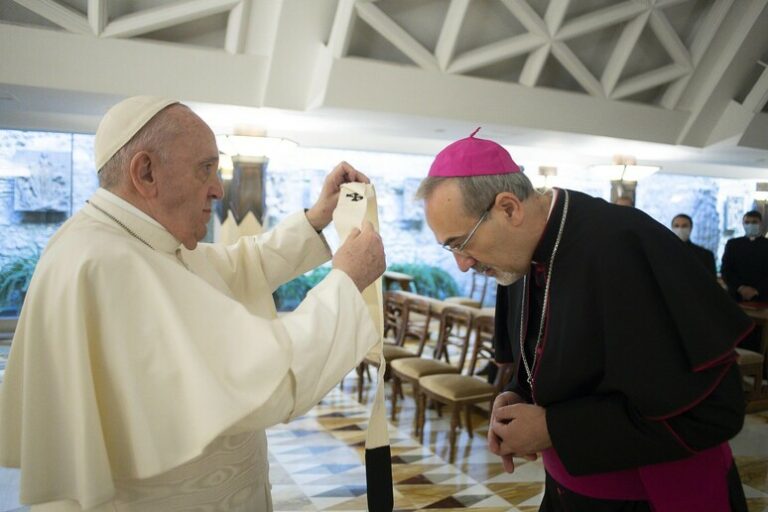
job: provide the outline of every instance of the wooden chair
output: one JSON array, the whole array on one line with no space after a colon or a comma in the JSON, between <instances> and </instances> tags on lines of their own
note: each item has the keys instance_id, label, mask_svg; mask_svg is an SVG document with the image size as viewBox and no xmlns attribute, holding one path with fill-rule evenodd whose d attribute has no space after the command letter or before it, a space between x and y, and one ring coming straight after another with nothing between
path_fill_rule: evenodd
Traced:
<instances>
[{"instance_id":1,"label":"wooden chair","mask_svg":"<svg viewBox=\"0 0 768 512\"><path fill-rule=\"evenodd\" d=\"M398 357L397 352L400 348L402 341L405 314L405 306L406 298L403 294L396 291L385 291L383 295L383 307L384 311L383 320L384 350L385 360L394 359ZM378 363L366 358L356 369L357 377L357 383L358 401L362 402L363 383L367 375L370 382L369 365L378 367ZM390 347L395 350L388 353Z\"/></svg>"},{"instance_id":2,"label":"wooden chair","mask_svg":"<svg viewBox=\"0 0 768 512\"><path fill-rule=\"evenodd\" d=\"M441 311L438 343L431 359L421 357L417 358L398 359L392 362L392 420L396 422L396 396L401 393L402 382L410 382L417 407L417 413L415 417L413 426L415 435L419 434L418 411L419 379L428 375L443 374L459 374L465 362L471 331L472 314L465 308L446 307ZM458 349L459 357L455 365L450 363L450 357L447 353L452 346ZM440 361L444 357L446 362Z\"/></svg>"},{"instance_id":3,"label":"wooden chair","mask_svg":"<svg viewBox=\"0 0 768 512\"><path fill-rule=\"evenodd\" d=\"M414 357L418 357L423 349L422 341L417 353L403 347L406 340L416 336L417 340L427 339L428 335L428 328L430 313L429 303L410 298L398 291L387 291L384 295L384 333L385 337L383 351L385 360L388 364L384 380L389 380L389 363L398 359ZM362 403L362 396L364 377L368 372L370 366L379 368L379 361L366 357L357 369L358 381L358 401ZM423 331L419 330L418 325Z\"/></svg>"},{"instance_id":4,"label":"wooden chair","mask_svg":"<svg viewBox=\"0 0 768 512\"><path fill-rule=\"evenodd\" d=\"M467 375L447 374L425 376L419 379L418 414L418 432L423 443L427 399L449 406L452 412L449 435L449 462L453 463L455 458L457 430L460 426L460 413L463 407L465 414L467 431L470 438L474 436L471 418L471 406L487 401L492 409L494 400L509 380L514 365L496 363L493 350L494 318L489 316L479 316L473 321L474 343ZM485 360L499 368L494 383L490 383L474 375L478 360Z\"/></svg>"},{"instance_id":5,"label":"wooden chair","mask_svg":"<svg viewBox=\"0 0 768 512\"><path fill-rule=\"evenodd\" d=\"M740 348L736 348L737 356L737 363L740 369L744 383L747 400L753 400L762 397L763 372L764 364L764 356L760 353Z\"/></svg>"},{"instance_id":6,"label":"wooden chair","mask_svg":"<svg viewBox=\"0 0 768 512\"><path fill-rule=\"evenodd\" d=\"M469 295L465 297L463 296L449 297L444 300L447 302L454 303L475 308L481 308L485 298L488 286L488 277L487 275L473 270L471 274L471 286Z\"/></svg>"}]
</instances>

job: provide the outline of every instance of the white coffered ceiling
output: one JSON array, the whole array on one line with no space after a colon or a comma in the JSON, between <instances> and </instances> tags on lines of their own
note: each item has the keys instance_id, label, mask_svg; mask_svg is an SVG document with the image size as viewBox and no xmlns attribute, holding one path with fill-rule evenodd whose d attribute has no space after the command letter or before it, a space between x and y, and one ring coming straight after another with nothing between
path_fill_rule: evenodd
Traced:
<instances>
[{"instance_id":1,"label":"white coffered ceiling","mask_svg":"<svg viewBox=\"0 0 768 512\"><path fill-rule=\"evenodd\" d=\"M101 113L118 98L136 93L178 97L196 106L219 132L261 132L292 137L302 144L428 153L482 125L484 134L511 146L583 160L607 158L614 152L634 152L640 161L660 163L671 172L756 178L767 172L768 142L768 0L56 0L0 0L0 126L92 131Z\"/></svg>"}]
</instances>

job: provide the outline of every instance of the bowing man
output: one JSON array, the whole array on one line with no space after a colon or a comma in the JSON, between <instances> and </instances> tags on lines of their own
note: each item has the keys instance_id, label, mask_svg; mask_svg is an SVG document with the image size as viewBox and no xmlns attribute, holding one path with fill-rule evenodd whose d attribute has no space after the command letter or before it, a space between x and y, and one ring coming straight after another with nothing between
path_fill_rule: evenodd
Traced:
<instances>
[{"instance_id":1,"label":"bowing man","mask_svg":"<svg viewBox=\"0 0 768 512\"><path fill-rule=\"evenodd\" d=\"M734 348L753 325L700 265L691 265L687 248L667 229L637 209L620 207L575 191L556 188L539 194L502 146L472 135L448 146L437 155L417 195L424 199L426 218L439 243L452 252L461 271L473 268L498 280L496 314L496 359L514 363L516 371L508 387L494 402L488 437L490 450L501 457L506 471L515 471L513 456L535 459L540 452L547 473L541 511L708 511L747 510L741 484L727 441L742 428L745 406Z\"/></svg>"}]
</instances>

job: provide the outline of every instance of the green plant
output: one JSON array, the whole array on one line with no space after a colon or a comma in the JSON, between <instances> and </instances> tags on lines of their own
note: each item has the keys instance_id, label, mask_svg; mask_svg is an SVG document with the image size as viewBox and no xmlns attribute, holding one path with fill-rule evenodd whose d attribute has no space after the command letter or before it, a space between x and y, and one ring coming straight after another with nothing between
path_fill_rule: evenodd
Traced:
<instances>
[{"instance_id":1,"label":"green plant","mask_svg":"<svg viewBox=\"0 0 768 512\"><path fill-rule=\"evenodd\" d=\"M403 273L410 275L414 278L413 283L416 293L442 300L447 297L459 295L459 287L454 278L447 272L441 268L419 263L394 263L388 267L388 270Z\"/></svg>"},{"instance_id":2,"label":"green plant","mask_svg":"<svg viewBox=\"0 0 768 512\"><path fill-rule=\"evenodd\" d=\"M0 304L7 306L20 306L28 289L31 278L40 256L38 252L20 257L4 265L0 270Z\"/></svg>"},{"instance_id":3,"label":"green plant","mask_svg":"<svg viewBox=\"0 0 768 512\"><path fill-rule=\"evenodd\" d=\"M291 310L298 306L305 297L309 290L318 284L330 271L331 267L319 267L282 285L275 291L274 296L277 309L281 311Z\"/></svg>"}]
</instances>

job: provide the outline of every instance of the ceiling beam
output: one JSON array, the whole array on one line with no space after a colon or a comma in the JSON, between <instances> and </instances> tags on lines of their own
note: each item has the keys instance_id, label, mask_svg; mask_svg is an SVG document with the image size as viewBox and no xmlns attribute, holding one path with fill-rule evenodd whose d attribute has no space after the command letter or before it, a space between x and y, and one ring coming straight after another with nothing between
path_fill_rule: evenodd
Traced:
<instances>
[{"instance_id":1,"label":"ceiling beam","mask_svg":"<svg viewBox=\"0 0 768 512\"><path fill-rule=\"evenodd\" d=\"M604 8L587 14L582 15L566 22L555 35L560 40L564 40L583 35L633 18L648 9L643 3L632 0L628 0L622 3Z\"/></svg>"},{"instance_id":2,"label":"ceiling beam","mask_svg":"<svg viewBox=\"0 0 768 512\"><path fill-rule=\"evenodd\" d=\"M356 7L358 15L375 30L385 38L421 68L427 70L438 70L439 68L437 61L434 55L425 48L399 25L382 11L372 2L370 3L357 3Z\"/></svg>"},{"instance_id":3,"label":"ceiling beam","mask_svg":"<svg viewBox=\"0 0 768 512\"><path fill-rule=\"evenodd\" d=\"M260 89L268 74L268 58L254 55L228 55L221 51L142 40L102 39L46 29L0 24L0 48L13 49L4 53L0 74L0 83L119 96L146 94L168 97L176 97L184 100L252 106L262 106L255 91ZM205 70L205 78L201 79L201 70Z\"/></svg>"},{"instance_id":4,"label":"ceiling beam","mask_svg":"<svg viewBox=\"0 0 768 512\"><path fill-rule=\"evenodd\" d=\"M760 113L768 102L768 66L765 62L759 61L758 65L762 67L762 72L750 91L747 95L742 103L744 107L754 113Z\"/></svg>"},{"instance_id":5,"label":"ceiling beam","mask_svg":"<svg viewBox=\"0 0 768 512\"><path fill-rule=\"evenodd\" d=\"M689 67L680 64L675 63L626 79L617 86L609 97L612 99L621 99L675 80L689 73Z\"/></svg>"},{"instance_id":6,"label":"ceiling beam","mask_svg":"<svg viewBox=\"0 0 768 512\"><path fill-rule=\"evenodd\" d=\"M436 46L435 55L441 70L446 70L453 56L458 37L470 0L451 0Z\"/></svg>"},{"instance_id":7,"label":"ceiling beam","mask_svg":"<svg viewBox=\"0 0 768 512\"><path fill-rule=\"evenodd\" d=\"M549 130L667 143L674 139L688 114L635 103L614 101L582 94L488 80L468 76L427 73L417 68L359 58L334 59L328 74L324 95L318 105L323 108L363 110L429 117L476 123Z\"/></svg>"},{"instance_id":8,"label":"ceiling beam","mask_svg":"<svg viewBox=\"0 0 768 512\"><path fill-rule=\"evenodd\" d=\"M85 35L93 33L85 16L74 10L53 0L14 0L20 5L40 16L70 32Z\"/></svg>"},{"instance_id":9,"label":"ceiling beam","mask_svg":"<svg viewBox=\"0 0 768 512\"><path fill-rule=\"evenodd\" d=\"M654 9L650 14L650 26L656 36L675 63L682 65L690 69L692 66L692 61L690 53L681 40L664 13Z\"/></svg>"},{"instance_id":10,"label":"ceiling beam","mask_svg":"<svg viewBox=\"0 0 768 512\"><path fill-rule=\"evenodd\" d=\"M570 4L571 0L562 0L558 1L551 1L549 4L545 13L544 20L547 28L547 32L552 35L557 33L561 27Z\"/></svg>"},{"instance_id":11,"label":"ceiling beam","mask_svg":"<svg viewBox=\"0 0 768 512\"><path fill-rule=\"evenodd\" d=\"M247 24L249 19L251 4L251 0L241 0L239 4L230 11L228 16L225 37L225 50L230 54L239 54L244 52L247 33Z\"/></svg>"},{"instance_id":12,"label":"ceiling beam","mask_svg":"<svg viewBox=\"0 0 768 512\"><path fill-rule=\"evenodd\" d=\"M597 80L572 51L562 42L557 41L553 43L551 51L553 55L583 88L586 92L592 96L600 98L604 98L606 95L601 83Z\"/></svg>"},{"instance_id":13,"label":"ceiling beam","mask_svg":"<svg viewBox=\"0 0 768 512\"><path fill-rule=\"evenodd\" d=\"M748 2L737 1L733 3L728 15L721 25L710 47L693 73L684 91L676 105L677 109L690 112L690 116L676 143L699 146L705 144L729 103L740 94L757 61L761 58L768 44L768 33L765 29L768 23L768 0L753 0Z\"/></svg>"},{"instance_id":14,"label":"ceiling beam","mask_svg":"<svg viewBox=\"0 0 768 512\"><path fill-rule=\"evenodd\" d=\"M100 36L106 26L108 19L108 11L107 0L88 0L87 10L88 16L88 21L93 34L97 36Z\"/></svg>"},{"instance_id":15,"label":"ceiling beam","mask_svg":"<svg viewBox=\"0 0 768 512\"><path fill-rule=\"evenodd\" d=\"M643 31L650 16L650 12L640 13L640 15L625 25L617 42L613 49L601 76L601 84L608 95L611 96L616 85Z\"/></svg>"},{"instance_id":16,"label":"ceiling beam","mask_svg":"<svg viewBox=\"0 0 768 512\"><path fill-rule=\"evenodd\" d=\"M545 44L547 40L538 35L528 33L519 35L478 48L464 53L454 59L446 70L450 73L460 74L527 53Z\"/></svg>"},{"instance_id":17,"label":"ceiling beam","mask_svg":"<svg viewBox=\"0 0 768 512\"><path fill-rule=\"evenodd\" d=\"M533 87L535 86L539 78L551 51L551 44L547 44L530 53L521 72L519 79L519 83L524 86Z\"/></svg>"},{"instance_id":18,"label":"ceiling beam","mask_svg":"<svg viewBox=\"0 0 768 512\"><path fill-rule=\"evenodd\" d=\"M734 0L716 0L710 7L694 35L690 45L691 62L694 69L698 66L707 50L715 37L718 29L726 17ZM669 86L662 97L660 104L666 108L672 109L677 107L676 106L687 86L691 75L686 75Z\"/></svg>"},{"instance_id":19,"label":"ceiling beam","mask_svg":"<svg viewBox=\"0 0 768 512\"><path fill-rule=\"evenodd\" d=\"M500 0L508 9L520 22L529 32L543 36L549 34L547 25L531 6L524 0Z\"/></svg>"},{"instance_id":20,"label":"ceiling beam","mask_svg":"<svg viewBox=\"0 0 768 512\"><path fill-rule=\"evenodd\" d=\"M171 26L177 25L223 12L228 12L239 4L241 0L189 0L165 5L122 16L108 23L102 34L103 37L126 38L147 33Z\"/></svg>"},{"instance_id":21,"label":"ceiling beam","mask_svg":"<svg viewBox=\"0 0 768 512\"><path fill-rule=\"evenodd\" d=\"M340 58L346 56L356 15L355 10L356 0L340 0L336 10L329 40L327 46L331 52L334 58Z\"/></svg>"}]
</instances>

